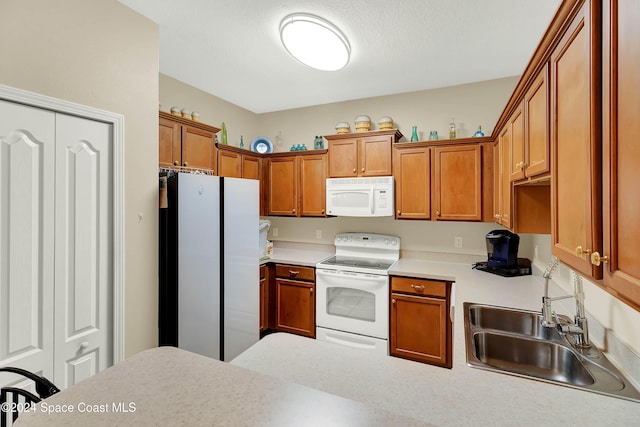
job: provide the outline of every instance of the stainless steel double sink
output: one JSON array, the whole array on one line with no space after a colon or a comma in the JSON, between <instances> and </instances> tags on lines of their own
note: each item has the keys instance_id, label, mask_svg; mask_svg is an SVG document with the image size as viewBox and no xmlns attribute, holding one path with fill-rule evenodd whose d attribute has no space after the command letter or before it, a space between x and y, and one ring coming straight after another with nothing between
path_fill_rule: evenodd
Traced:
<instances>
[{"instance_id":1,"label":"stainless steel double sink","mask_svg":"<svg viewBox=\"0 0 640 427\"><path fill-rule=\"evenodd\" d=\"M541 313L537 312L465 302L464 307L464 314L467 362L471 367L509 374L640 402L640 394L605 357L602 352L593 346L586 348L573 347L570 337L556 329L543 326Z\"/></svg>"}]
</instances>

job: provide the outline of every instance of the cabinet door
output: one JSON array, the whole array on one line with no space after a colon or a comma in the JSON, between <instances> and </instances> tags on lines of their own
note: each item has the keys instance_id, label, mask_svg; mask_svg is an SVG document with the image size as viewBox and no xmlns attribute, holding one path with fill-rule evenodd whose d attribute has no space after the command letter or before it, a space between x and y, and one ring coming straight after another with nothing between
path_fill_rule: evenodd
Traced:
<instances>
[{"instance_id":1,"label":"cabinet door","mask_svg":"<svg viewBox=\"0 0 640 427\"><path fill-rule=\"evenodd\" d=\"M391 137L387 136L372 136L359 139L358 150L358 172L359 176L389 176L392 172L391 168L392 164L391 157Z\"/></svg>"},{"instance_id":2,"label":"cabinet door","mask_svg":"<svg viewBox=\"0 0 640 427\"><path fill-rule=\"evenodd\" d=\"M241 178L242 176L242 155L238 153L219 149L218 152L218 176Z\"/></svg>"},{"instance_id":3,"label":"cabinet door","mask_svg":"<svg viewBox=\"0 0 640 427\"><path fill-rule=\"evenodd\" d=\"M511 139L513 126L507 125L499 137L499 143L501 147L500 152L500 193L501 197L500 204L501 213L500 214L499 223L509 229L512 227L512 185L510 177L510 151L512 146Z\"/></svg>"},{"instance_id":4,"label":"cabinet door","mask_svg":"<svg viewBox=\"0 0 640 427\"><path fill-rule=\"evenodd\" d=\"M309 337L315 338L315 295L314 291L315 285L312 283L276 278L276 328L279 330Z\"/></svg>"},{"instance_id":5,"label":"cabinet door","mask_svg":"<svg viewBox=\"0 0 640 427\"><path fill-rule=\"evenodd\" d=\"M217 164L217 149L215 146L214 134L210 132L188 126L182 126L182 165L188 167L208 169L213 170L216 174Z\"/></svg>"},{"instance_id":6,"label":"cabinet door","mask_svg":"<svg viewBox=\"0 0 640 427\"><path fill-rule=\"evenodd\" d=\"M396 219L429 219L431 209L430 202L431 168L430 149L426 147L395 149L393 166L395 179Z\"/></svg>"},{"instance_id":7,"label":"cabinet door","mask_svg":"<svg viewBox=\"0 0 640 427\"><path fill-rule=\"evenodd\" d=\"M586 1L551 55L551 68L552 162L552 254L571 267L584 274L598 279L602 276L600 267L592 266L588 256L590 252L601 251L602 232L601 211L600 157L601 153L600 128L601 107L599 103L600 81L594 80L600 75L599 68L600 60L596 26L592 26L591 15L598 16L597 9L599 2Z\"/></svg>"},{"instance_id":8,"label":"cabinet door","mask_svg":"<svg viewBox=\"0 0 640 427\"><path fill-rule=\"evenodd\" d=\"M278 157L269 159L269 165L268 182L269 188L268 197L269 201L268 205L269 215L290 216L297 216L298 192L297 165L297 160L296 156L289 156L285 157Z\"/></svg>"},{"instance_id":9,"label":"cabinet door","mask_svg":"<svg viewBox=\"0 0 640 427\"><path fill-rule=\"evenodd\" d=\"M451 366L447 356L448 307L445 299L415 296L391 293L390 342L390 354L397 356L443 366Z\"/></svg>"},{"instance_id":10,"label":"cabinet door","mask_svg":"<svg viewBox=\"0 0 640 427\"><path fill-rule=\"evenodd\" d=\"M640 15L640 3L635 0L607 0L604 5L605 39L604 78L603 92L604 98L603 125L604 155L603 159L604 255L609 258L604 270L604 283L635 308L640 309L640 262L638 256L640 237L640 222L636 216L640 208L640 191L636 188L640 177L640 146L637 140L640 133L640 121L637 116L640 109L640 80L637 75L640 64L640 52L637 47L640 31L637 20Z\"/></svg>"},{"instance_id":11,"label":"cabinet door","mask_svg":"<svg viewBox=\"0 0 640 427\"><path fill-rule=\"evenodd\" d=\"M259 313L260 323L259 329L261 333L268 328L269 308L269 294L268 289L267 268L265 265L261 265L259 270L260 274L260 296L259 294L260 302L260 311Z\"/></svg>"},{"instance_id":12,"label":"cabinet door","mask_svg":"<svg viewBox=\"0 0 640 427\"><path fill-rule=\"evenodd\" d=\"M507 178L514 181L524 178L525 160L525 156L524 147L525 143L524 138L524 117L522 107L519 107L510 118L508 124L510 127L510 146L508 159L508 173Z\"/></svg>"},{"instance_id":13,"label":"cabinet door","mask_svg":"<svg viewBox=\"0 0 640 427\"><path fill-rule=\"evenodd\" d=\"M435 219L440 220L454 220L477 221L482 220L481 167L481 145L456 145L455 146L439 147L434 148L434 199Z\"/></svg>"},{"instance_id":14,"label":"cabinet door","mask_svg":"<svg viewBox=\"0 0 640 427\"><path fill-rule=\"evenodd\" d=\"M242 155L242 178L249 179L253 179L260 180L260 158L246 155Z\"/></svg>"},{"instance_id":15,"label":"cabinet door","mask_svg":"<svg viewBox=\"0 0 640 427\"><path fill-rule=\"evenodd\" d=\"M325 217L326 195L325 189L326 185L326 155L314 155L308 156L300 156L299 162L300 164L300 216L316 216Z\"/></svg>"},{"instance_id":16,"label":"cabinet door","mask_svg":"<svg viewBox=\"0 0 640 427\"><path fill-rule=\"evenodd\" d=\"M549 128L548 75L549 69L547 64L541 72L525 95L524 101L525 125L525 155L524 164L526 177L533 177L539 175L545 174L549 172Z\"/></svg>"},{"instance_id":17,"label":"cabinet door","mask_svg":"<svg viewBox=\"0 0 640 427\"><path fill-rule=\"evenodd\" d=\"M329 176L333 178L342 177L354 177L358 175L358 139L350 139L329 141L328 154L329 152Z\"/></svg>"},{"instance_id":18,"label":"cabinet door","mask_svg":"<svg viewBox=\"0 0 640 427\"><path fill-rule=\"evenodd\" d=\"M501 146L499 138L493 146L493 162L494 170L493 179L494 187L493 210L493 214L494 222L500 223L501 210L502 198L502 191L500 170L501 164Z\"/></svg>"},{"instance_id":19,"label":"cabinet door","mask_svg":"<svg viewBox=\"0 0 640 427\"><path fill-rule=\"evenodd\" d=\"M159 118L159 165L164 166L181 165L181 127L179 124L163 118Z\"/></svg>"}]
</instances>

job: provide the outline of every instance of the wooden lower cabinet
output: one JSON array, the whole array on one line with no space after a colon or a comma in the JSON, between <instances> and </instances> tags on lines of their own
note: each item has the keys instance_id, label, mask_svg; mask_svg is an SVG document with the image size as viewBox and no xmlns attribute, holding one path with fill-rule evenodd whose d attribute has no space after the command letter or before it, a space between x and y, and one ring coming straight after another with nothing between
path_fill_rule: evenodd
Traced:
<instances>
[{"instance_id":1,"label":"wooden lower cabinet","mask_svg":"<svg viewBox=\"0 0 640 427\"><path fill-rule=\"evenodd\" d=\"M315 338L315 269L311 267L304 267L278 264L276 268L275 287L275 330L287 332L308 337Z\"/></svg>"},{"instance_id":2,"label":"wooden lower cabinet","mask_svg":"<svg viewBox=\"0 0 640 427\"><path fill-rule=\"evenodd\" d=\"M260 274L259 289L260 306L259 311L259 330L261 333L268 329L269 297L268 286L267 269L267 265L261 265L259 271Z\"/></svg>"},{"instance_id":3,"label":"wooden lower cabinet","mask_svg":"<svg viewBox=\"0 0 640 427\"><path fill-rule=\"evenodd\" d=\"M451 282L438 281L400 277L391 277L390 330L390 355L449 368L452 366L452 331L453 326L450 315Z\"/></svg>"}]
</instances>

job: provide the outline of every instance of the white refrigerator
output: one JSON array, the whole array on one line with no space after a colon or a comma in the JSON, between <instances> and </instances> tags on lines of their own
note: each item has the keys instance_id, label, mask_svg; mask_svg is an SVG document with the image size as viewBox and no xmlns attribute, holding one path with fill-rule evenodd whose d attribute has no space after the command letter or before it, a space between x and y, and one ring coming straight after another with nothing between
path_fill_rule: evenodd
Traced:
<instances>
[{"instance_id":1,"label":"white refrigerator","mask_svg":"<svg viewBox=\"0 0 640 427\"><path fill-rule=\"evenodd\" d=\"M230 361L259 340L259 181L197 174L168 172L166 184L168 207L160 209L159 304L159 344L175 346L216 359Z\"/></svg>"}]
</instances>

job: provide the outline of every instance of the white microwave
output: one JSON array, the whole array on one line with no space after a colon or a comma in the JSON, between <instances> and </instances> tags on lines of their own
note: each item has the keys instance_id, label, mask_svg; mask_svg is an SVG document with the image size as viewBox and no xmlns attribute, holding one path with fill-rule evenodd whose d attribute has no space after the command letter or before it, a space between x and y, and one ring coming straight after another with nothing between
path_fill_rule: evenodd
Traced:
<instances>
[{"instance_id":1,"label":"white microwave","mask_svg":"<svg viewBox=\"0 0 640 427\"><path fill-rule=\"evenodd\" d=\"M394 176L382 176L380 177L346 178L327 178L326 183L326 209L328 215L337 216L366 217L394 216Z\"/></svg>"}]
</instances>

